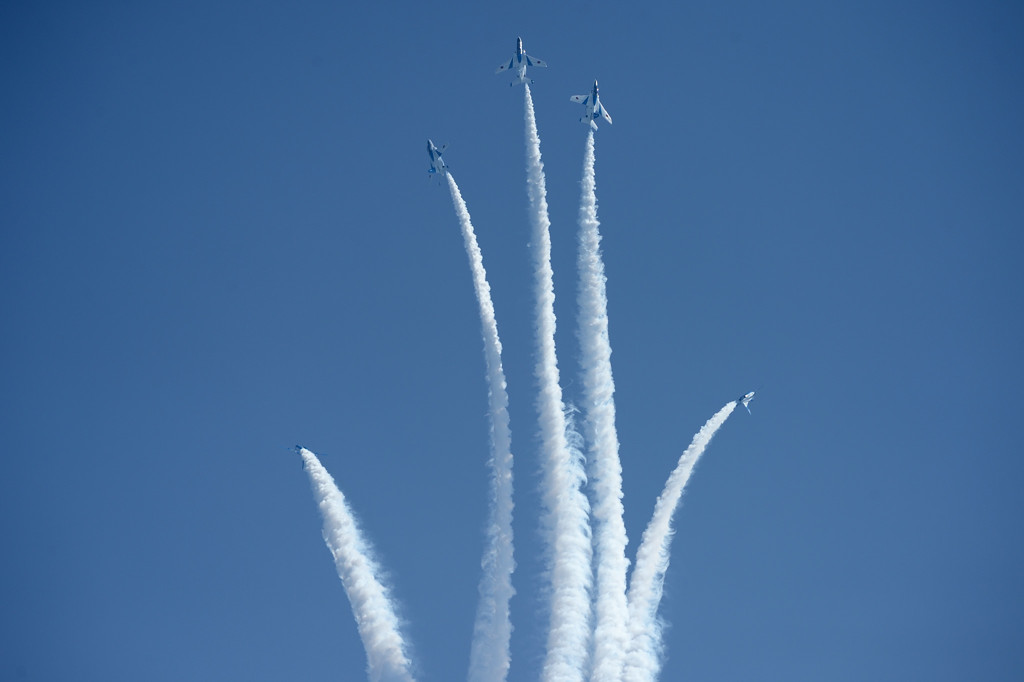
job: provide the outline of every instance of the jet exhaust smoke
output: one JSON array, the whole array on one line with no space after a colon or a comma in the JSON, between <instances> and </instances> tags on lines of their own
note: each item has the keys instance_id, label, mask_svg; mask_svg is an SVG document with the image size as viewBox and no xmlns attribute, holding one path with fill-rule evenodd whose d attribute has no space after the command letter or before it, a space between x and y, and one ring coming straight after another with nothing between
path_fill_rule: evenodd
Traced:
<instances>
[{"instance_id":1,"label":"jet exhaust smoke","mask_svg":"<svg viewBox=\"0 0 1024 682\"><path fill-rule=\"evenodd\" d=\"M753 392L726 404L700 428L672 471L641 539L628 587L627 537L623 515L622 470L616 426L605 274L597 214L594 123L586 141L579 214L578 290L580 361L583 389L583 434L577 427L579 410L564 403L555 348L554 292L546 185L530 84L524 80L527 188L534 273L537 399L541 468L541 532L545 547L549 627L541 676L544 682L655 682L661 670L662 628L658 613L671 556L672 520L697 463L714 436L739 403L747 407ZM468 209L457 184L433 143L427 140L432 172L446 176L467 252L480 314L488 390L491 446L490 469L491 500L468 676L469 682L505 682L510 668L512 575L515 568L513 549L513 463L506 383L495 314L481 254ZM370 682L413 682L412 665L388 588L379 580L380 570L340 489L312 451L299 448L323 522L323 535L351 605L367 658L367 672ZM584 491L588 481L584 452L589 443L592 507ZM527 56L533 66L547 65Z\"/></svg>"},{"instance_id":2,"label":"jet exhaust smoke","mask_svg":"<svg viewBox=\"0 0 1024 682\"><path fill-rule=\"evenodd\" d=\"M376 577L380 572L369 545L363 537L342 493L314 453L304 448L300 448L316 502L323 518L323 537L333 556L338 573L350 602L367 657L367 672L370 682L413 682L405 644L399 630L399 621L387 589Z\"/></svg>"},{"instance_id":3,"label":"jet exhaust smoke","mask_svg":"<svg viewBox=\"0 0 1024 682\"><path fill-rule=\"evenodd\" d=\"M499 682L506 679L510 663L509 651L512 628L510 617L510 601L515 592L511 580L514 569L512 517L513 509L513 463L506 383L501 361L501 347L494 310L482 258L468 210L455 179L449 171L447 178L455 210L459 220L471 269L480 312L488 388L491 428L491 498L490 517L487 529L487 545L482 562L483 573L479 587L480 600L478 605L470 654L469 682Z\"/></svg>"},{"instance_id":4,"label":"jet exhaust smoke","mask_svg":"<svg viewBox=\"0 0 1024 682\"><path fill-rule=\"evenodd\" d=\"M669 565L672 534L671 520L679 505L686 485L699 459L715 434L734 410L738 402L730 401L702 426L680 458L656 503L653 515L642 537L631 578L628 596L629 610L630 647L627 655L623 679L627 682L654 682L660 672L662 641L662 626L656 615L663 594L664 578Z\"/></svg>"},{"instance_id":5,"label":"jet exhaust smoke","mask_svg":"<svg viewBox=\"0 0 1024 682\"><path fill-rule=\"evenodd\" d=\"M622 471L615 421L614 387L608 326L606 279L600 248L601 239L597 214L594 134L592 130L587 135L581 185L581 200L579 212L578 293L579 318L577 334L581 349L580 363L582 372L586 438L590 445L590 483L594 532L595 570L595 619L591 681L596 682L619 682L629 641L626 579L629 563L625 553L628 540L623 517Z\"/></svg>"},{"instance_id":6,"label":"jet exhaust smoke","mask_svg":"<svg viewBox=\"0 0 1024 682\"><path fill-rule=\"evenodd\" d=\"M542 448L543 524L548 547L551 597L549 633L542 677L547 682L584 680L590 641L590 598L592 549L589 528L589 504L581 488L586 482L582 463L570 450L567 440L567 429L555 349L554 286L550 259L551 245L545 180L530 85L525 83L527 186L533 230L531 240L535 270L537 361L534 369L539 388L537 402Z\"/></svg>"}]
</instances>

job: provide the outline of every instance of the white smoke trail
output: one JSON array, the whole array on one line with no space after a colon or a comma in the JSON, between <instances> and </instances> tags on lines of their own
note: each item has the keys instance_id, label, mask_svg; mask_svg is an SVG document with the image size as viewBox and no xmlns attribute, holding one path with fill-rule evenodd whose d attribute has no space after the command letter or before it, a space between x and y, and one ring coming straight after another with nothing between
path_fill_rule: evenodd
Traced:
<instances>
[{"instance_id":1,"label":"white smoke trail","mask_svg":"<svg viewBox=\"0 0 1024 682\"><path fill-rule=\"evenodd\" d=\"M594 133L590 130L586 143L579 214L579 316L577 333L581 347L581 360L587 437L591 454L589 466L594 532L595 564L595 620L591 679L595 682L618 682L621 678L625 653L629 645L626 579L629 563L625 553L628 539L623 518L622 487L622 470L619 455L619 444L615 424L614 384L612 375L604 265L601 257L597 213Z\"/></svg>"},{"instance_id":2,"label":"white smoke trail","mask_svg":"<svg viewBox=\"0 0 1024 682\"><path fill-rule=\"evenodd\" d=\"M525 83L527 187L533 225L532 244L535 269L536 325L538 356L535 371L539 386L537 403L542 445L544 525L549 551L551 601L550 626L542 677L547 682L575 681L584 679L590 640L590 596L592 551L588 520L589 504L581 489L586 480L581 460L571 453L567 443L566 426L555 349L554 287L550 256L551 246L544 174L530 85Z\"/></svg>"},{"instance_id":3,"label":"white smoke trail","mask_svg":"<svg viewBox=\"0 0 1024 682\"><path fill-rule=\"evenodd\" d=\"M663 590L665 573L669 567L672 532L671 522L695 465L717 431L735 409L737 402L731 400L702 426L680 458L656 503L652 518L643 534L629 588L629 624L631 640L623 677L626 682L652 682L657 679L661 664L662 628L657 613Z\"/></svg>"},{"instance_id":4,"label":"white smoke trail","mask_svg":"<svg viewBox=\"0 0 1024 682\"><path fill-rule=\"evenodd\" d=\"M304 461L314 495L323 519L323 537L334 558L337 571L350 602L367 657L367 672L370 682L412 682L410 663L399 628L399 623L388 590L377 578L379 569L341 492L330 475L311 451L301 447L300 453Z\"/></svg>"},{"instance_id":5,"label":"white smoke trail","mask_svg":"<svg viewBox=\"0 0 1024 682\"><path fill-rule=\"evenodd\" d=\"M494 310L482 258L468 210L454 178L449 171L447 175L451 194L464 239L480 311L488 385L491 428L491 499L490 518L487 529L487 545L482 562L483 572L479 588L480 600L477 611L470 657L469 682L500 682L506 679L510 663L509 647L512 629L509 606L514 590L511 579L514 568L512 519L513 507L513 463L506 383L501 361L501 347Z\"/></svg>"}]
</instances>

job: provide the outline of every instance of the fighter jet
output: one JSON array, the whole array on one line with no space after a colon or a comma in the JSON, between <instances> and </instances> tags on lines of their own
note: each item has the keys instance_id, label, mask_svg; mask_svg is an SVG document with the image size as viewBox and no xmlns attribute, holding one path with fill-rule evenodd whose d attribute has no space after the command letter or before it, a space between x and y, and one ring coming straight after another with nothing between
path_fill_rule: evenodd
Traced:
<instances>
[{"instance_id":1,"label":"fighter jet","mask_svg":"<svg viewBox=\"0 0 1024 682\"><path fill-rule=\"evenodd\" d=\"M441 157L442 153L447 148L447 143L438 149L432 141L428 138L427 149L431 167L428 172L432 174L436 174L440 177L446 176L448 168Z\"/></svg>"},{"instance_id":2,"label":"fighter jet","mask_svg":"<svg viewBox=\"0 0 1024 682\"><path fill-rule=\"evenodd\" d=\"M747 393L739 398L738 400L747 410L750 414L749 403L754 396L754 392L752 391Z\"/></svg>"},{"instance_id":3,"label":"fighter jet","mask_svg":"<svg viewBox=\"0 0 1024 682\"><path fill-rule=\"evenodd\" d=\"M598 91L598 83L596 79L592 92L588 95L575 95L570 97L571 102L582 103L585 107L587 113L579 120L584 123L589 123L592 129L597 130L596 120L599 116L603 116L610 125L612 120L609 114L600 102Z\"/></svg>"},{"instance_id":4,"label":"fighter jet","mask_svg":"<svg viewBox=\"0 0 1024 682\"><path fill-rule=\"evenodd\" d=\"M524 52L521 37L517 37L517 42L516 53L507 64L504 63L497 68L496 73L500 73L511 70L515 71L515 79L510 82L510 86L520 83L525 83L527 79L525 75L527 66L543 67L547 67L547 62L528 55ZM534 84L532 78L529 83Z\"/></svg>"}]
</instances>

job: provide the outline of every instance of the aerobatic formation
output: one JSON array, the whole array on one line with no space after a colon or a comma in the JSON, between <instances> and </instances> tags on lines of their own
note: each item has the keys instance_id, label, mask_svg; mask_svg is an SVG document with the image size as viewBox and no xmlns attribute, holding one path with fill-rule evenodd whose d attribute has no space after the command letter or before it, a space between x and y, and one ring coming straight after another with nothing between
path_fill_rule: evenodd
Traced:
<instances>
[{"instance_id":1,"label":"aerobatic formation","mask_svg":"<svg viewBox=\"0 0 1024 682\"><path fill-rule=\"evenodd\" d=\"M519 37L514 56L497 71L514 73L512 84L524 85L527 190L535 296L535 369L541 469L541 535L546 547L547 638L540 677L546 682L653 682L660 674L662 659L662 624L658 611L671 554L672 520L698 459L738 404L748 410L754 391L727 403L701 427L671 473L641 539L631 574L622 504L622 469L616 432L604 267L601 255L595 179L595 133L598 119L612 120L600 100L596 79L590 94L572 96L570 101L585 105L582 120L587 126L579 216L577 305L582 418L578 431L576 409L563 400L555 346L555 324L550 232L545 177L527 67L546 67L548 63L527 54ZM490 429L490 506L468 674L469 682L500 682L507 679L510 664L512 578L514 567L512 526L513 490L511 433L501 344L482 257L466 203L439 147L428 139L429 173L447 181L469 261L480 314L488 388ZM352 608L366 653L368 678L373 681L413 680L412 665L389 592L377 579L378 566L338 487L311 450L297 446L323 518L323 534Z\"/></svg>"}]
</instances>

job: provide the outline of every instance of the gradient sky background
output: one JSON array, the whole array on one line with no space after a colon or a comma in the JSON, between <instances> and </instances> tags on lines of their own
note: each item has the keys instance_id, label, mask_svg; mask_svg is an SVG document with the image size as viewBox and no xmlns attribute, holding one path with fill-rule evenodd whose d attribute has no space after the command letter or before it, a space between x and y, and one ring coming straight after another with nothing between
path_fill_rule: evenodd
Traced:
<instances>
[{"instance_id":1,"label":"gradient sky background","mask_svg":"<svg viewBox=\"0 0 1024 682\"><path fill-rule=\"evenodd\" d=\"M546 626L538 533L538 467L522 91L493 73L522 34L528 52L551 64L531 74L551 209L560 367L567 399L579 395L574 330L576 220L585 131L569 98L598 80L614 122L597 133L597 187L606 272L631 555L663 483L695 431L726 402L754 389L753 416L736 411L706 453L683 500L666 589L666 680L1019 680L1024 673L1024 439L1021 435L1024 334L1024 10L1014 2L658 2L642 3L313 2L5 3L0 10L0 439L0 678L10 680L364 680L365 657L298 456L285 450L298 442L317 452L359 515L399 599L422 682L465 679L487 505L487 407L478 313L449 191L428 180L425 139L451 144L445 155L469 205L492 286L508 377L517 480L513 681L537 680Z\"/></svg>"}]
</instances>

